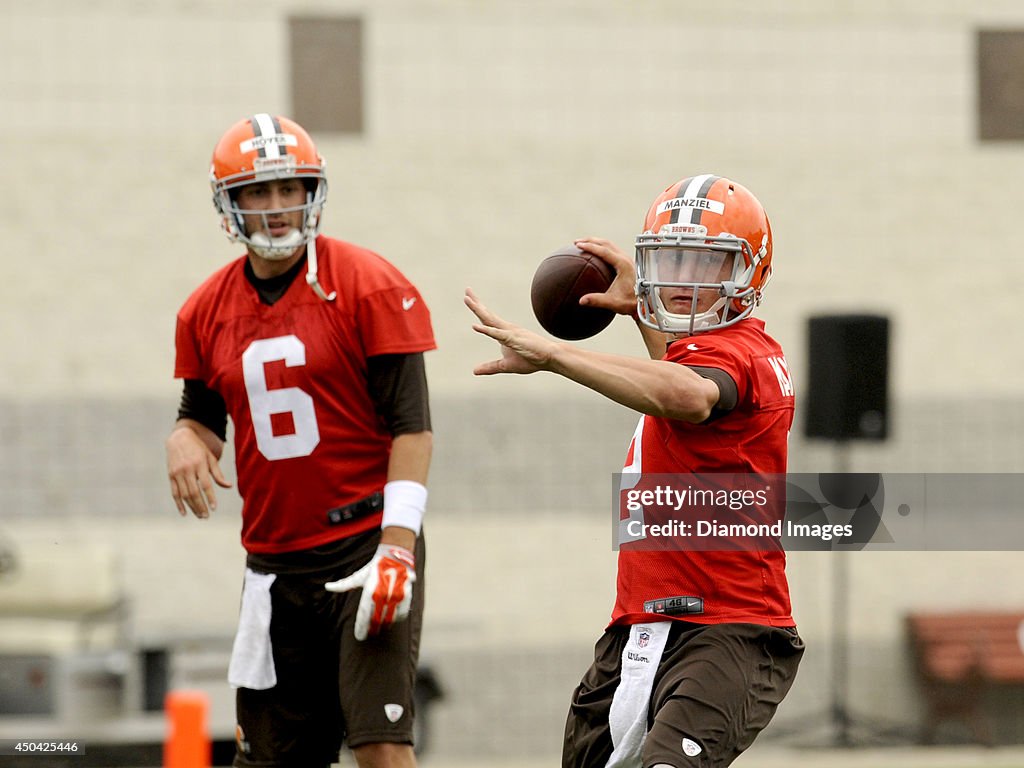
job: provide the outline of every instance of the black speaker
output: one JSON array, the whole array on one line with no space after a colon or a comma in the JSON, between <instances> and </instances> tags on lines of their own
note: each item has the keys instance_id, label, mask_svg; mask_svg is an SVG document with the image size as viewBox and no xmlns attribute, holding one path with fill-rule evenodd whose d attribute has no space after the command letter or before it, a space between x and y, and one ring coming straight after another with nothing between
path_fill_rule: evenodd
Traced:
<instances>
[{"instance_id":1,"label":"black speaker","mask_svg":"<svg viewBox=\"0 0 1024 768\"><path fill-rule=\"evenodd\" d=\"M811 316L808 325L808 385L803 392L806 406L805 435L810 438L824 438L838 441L853 440L886 440L889 429L888 387L889 350L889 319L884 316L861 314Z\"/></svg>"}]
</instances>

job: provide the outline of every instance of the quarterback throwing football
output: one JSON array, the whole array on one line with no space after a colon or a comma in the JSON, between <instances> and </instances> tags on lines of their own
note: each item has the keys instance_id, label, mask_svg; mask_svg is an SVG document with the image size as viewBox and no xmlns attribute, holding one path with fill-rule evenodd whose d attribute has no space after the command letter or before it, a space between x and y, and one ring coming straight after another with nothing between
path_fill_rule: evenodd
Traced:
<instances>
[{"instance_id":1,"label":"quarterback throwing football","mask_svg":"<svg viewBox=\"0 0 1024 768\"><path fill-rule=\"evenodd\" d=\"M706 173L673 183L650 205L632 260L606 239L584 238L575 244L616 268L616 278L606 293L585 295L580 302L634 317L652 360L601 353L548 339L501 319L467 289L465 302L478 319L473 329L501 343L501 358L476 366L476 375L554 371L642 414L626 458L626 472L641 475L785 475L787 463L787 436L793 419L794 391L778 370L787 370L782 349L752 314L772 271L772 233L763 206L746 188L728 179ZM566 723L563 767L706 768L729 765L763 730L792 685L804 647L793 622L782 548L695 551L622 546L619 552L616 600L609 624L596 645L594 661L574 693Z\"/></svg>"}]
</instances>

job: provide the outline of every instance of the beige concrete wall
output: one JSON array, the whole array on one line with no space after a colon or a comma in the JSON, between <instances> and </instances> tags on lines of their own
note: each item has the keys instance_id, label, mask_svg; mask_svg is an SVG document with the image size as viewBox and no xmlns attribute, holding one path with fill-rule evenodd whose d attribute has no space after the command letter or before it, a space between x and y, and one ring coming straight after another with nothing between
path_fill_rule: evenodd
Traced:
<instances>
[{"instance_id":1,"label":"beige concrete wall","mask_svg":"<svg viewBox=\"0 0 1024 768\"><path fill-rule=\"evenodd\" d=\"M255 110L288 111L286 17L289 12L354 12L367 18L367 135L360 139L317 136L330 165L332 188L325 229L381 250L421 283L434 310L442 348L432 360L436 388L478 394L508 384L475 384L467 370L489 347L471 337L458 297L468 282L507 314L530 323L526 293L533 266L549 251L580 233L604 233L628 247L647 204L668 182L709 169L734 177L757 191L775 220L778 270L763 313L802 372L802 321L808 312L864 308L892 313L896 323L895 382L900 394L1017 393L1022 381L1021 357L1005 355L993 329L1010 327L1014 302L994 285L1019 283L1024 267L1008 253L1023 158L1015 145L979 146L974 137L974 32L977 27L1024 23L1024 10L1006 2L904 3L719 3L683 11L676 3L508 2L263 3L49 2L11 6L0 39L5 127L9 142L0 219L10 261L0 300L33 323L5 323L0 341L8 351L0 394L167 392L173 311L198 280L237 251L219 237L205 182L209 152L225 125ZM596 342L614 348L632 343L628 328ZM516 385L524 393L558 385L544 380Z\"/></svg>"}]
</instances>

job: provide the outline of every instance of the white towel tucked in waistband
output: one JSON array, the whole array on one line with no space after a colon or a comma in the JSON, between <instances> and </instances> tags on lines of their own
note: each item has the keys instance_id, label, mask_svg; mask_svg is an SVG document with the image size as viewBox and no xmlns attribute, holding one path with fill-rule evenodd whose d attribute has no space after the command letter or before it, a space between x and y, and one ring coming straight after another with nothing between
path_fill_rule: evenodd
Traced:
<instances>
[{"instance_id":1,"label":"white towel tucked in waistband","mask_svg":"<svg viewBox=\"0 0 1024 768\"><path fill-rule=\"evenodd\" d=\"M667 639L671 621L633 625L630 629L630 636L622 652L620 682L614 693L609 715L609 723L614 750L606 764L606 768L642 768L641 752L646 735L648 711L655 677Z\"/></svg>"},{"instance_id":2,"label":"white towel tucked in waistband","mask_svg":"<svg viewBox=\"0 0 1024 768\"><path fill-rule=\"evenodd\" d=\"M232 687L259 690L273 688L277 681L270 637L271 607L270 588L277 575L254 572L246 568L239 620L228 671L228 681Z\"/></svg>"}]
</instances>

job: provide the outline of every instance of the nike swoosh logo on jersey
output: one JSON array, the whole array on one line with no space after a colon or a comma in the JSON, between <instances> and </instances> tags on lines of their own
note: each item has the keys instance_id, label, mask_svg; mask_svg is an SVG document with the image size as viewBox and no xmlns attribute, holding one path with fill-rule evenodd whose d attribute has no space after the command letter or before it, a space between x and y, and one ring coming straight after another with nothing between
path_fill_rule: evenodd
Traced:
<instances>
[{"instance_id":1,"label":"nike swoosh logo on jersey","mask_svg":"<svg viewBox=\"0 0 1024 768\"><path fill-rule=\"evenodd\" d=\"M403 297L402 304L403 310L408 311L413 306L416 301L416 297L407 298Z\"/></svg>"}]
</instances>

